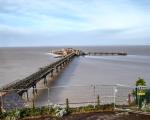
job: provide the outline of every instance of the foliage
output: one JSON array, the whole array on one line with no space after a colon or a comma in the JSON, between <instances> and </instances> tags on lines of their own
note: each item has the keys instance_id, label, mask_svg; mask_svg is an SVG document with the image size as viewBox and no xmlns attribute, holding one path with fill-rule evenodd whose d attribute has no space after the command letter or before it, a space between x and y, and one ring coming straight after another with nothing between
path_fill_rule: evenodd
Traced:
<instances>
[{"instance_id":1,"label":"foliage","mask_svg":"<svg viewBox=\"0 0 150 120\"><path fill-rule=\"evenodd\" d=\"M114 107L114 104L105 104L107 105L103 105L103 111L113 111L114 109L113 105Z\"/></svg>"},{"instance_id":2,"label":"foliage","mask_svg":"<svg viewBox=\"0 0 150 120\"><path fill-rule=\"evenodd\" d=\"M150 112L150 104L146 104L148 105L144 104L142 107L142 111Z\"/></svg>"},{"instance_id":3,"label":"foliage","mask_svg":"<svg viewBox=\"0 0 150 120\"><path fill-rule=\"evenodd\" d=\"M138 78L138 80L136 82L136 87L133 91L132 93L134 97L135 101L133 102L137 105L138 105L139 108L145 111L150 111L150 107L148 107L150 103L150 90L145 87L141 87L144 86L146 86L146 83L144 79L142 78Z\"/></svg>"},{"instance_id":4,"label":"foliage","mask_svg":"<svg viewBox=\"0 0 150 120\"><path fill-rule=\"evenodd\" d=\"M113 104L107 104L103 105L90 105L84 106L73 108L71 108L71 111L70 109L71 113L79 113L92 112L105 111L113 111Z\"/></svg>"},{"instance_id":5,"label":"foliage","mask_svg":"<svg viewBox=\"0 0 150 120\"><path fill-rule=\"evenodd\" d=\"M2 120L5 119L3 120L10 119L17 119L15 118L19 119L27 117L38 116L42 116L46 115L53 116L61 117L67 114L66 107L63 107L59 105L55 104L53 105L48 106L50 107L43 107L39 108L39 107L32 109L34 108L24 108L19 110L19 109L14 110L6 112L4 112L0 115L0 119ZM90 105L79 107L73 108L69 108L69 113L79 113L90 112L107 111L113 111L113 104L107 104L105 105Z\"/></svg>"},{"instance_id":6,"label":"foliage","mask_svg":"<svg viewBox=\"0 0 150 120\"><path fill-rule=\"evenodd\" d=\"M136 82L136 86L146 86L146 83L144 79L139 77L137 81Z\"/></svg>"},{"instance_id":7,"label":"foliage","mask_svg":"<svg viewBox=\"0 0 150 120\"><path fill-rule=\"evenodd\" d=\"M139 77L137 81L136 82L136 86L146 86L146 83L144 79ZM132 93L134 97L137 95L137 87L135 90L134 89Z\"/></svg>"},{"instance_id":8,"label":"foliage","mask_svg":"<svg viewBox=\"0 0 150 120\"><path fill-rule=\"evenodd\" d=\"M0 119L3 119L7 117L7 115L4 111L4 113L0 113Z\"/></svg>"},{"instance_id":9,"label":"foliage","mask_svg":"<svg viewBox=\"0 0 150 120\"><path fill-rule=\"evenodd\" d=\"M56 104L53 106L52 107L53 111L54 109L55 114L57 117L61 117L65 115L66 114L67 114L66 108Z\"/></svg>"},{"instance_id":10,"label":"foliage","mask_svg":"<svg viewBox=\"0 0 150 120\"><path fill-rule=\"evenodd\" d=\"M11 110L13 111L4 112L0 114L0 119L4 119L5 118L10 119L19 118L19 113L21 113L17 110Z\"/></svg>"}]
</instances>

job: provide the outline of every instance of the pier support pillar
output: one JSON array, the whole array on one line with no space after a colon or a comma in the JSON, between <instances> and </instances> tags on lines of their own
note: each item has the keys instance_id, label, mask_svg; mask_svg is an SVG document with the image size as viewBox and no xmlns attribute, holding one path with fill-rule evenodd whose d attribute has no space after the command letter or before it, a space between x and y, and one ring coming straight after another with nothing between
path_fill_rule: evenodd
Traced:
<instances>
[{"instance_id":1,"label":"pier support pillar","mask_svg":"<svg viewBox=\"0 0 150 120\"><path fill-rule=\"evenodd\" d=\"M69 64L69 60L70 59L66 60L66 64Z\"/></svg>"},{"instance_id":2,"label":"pier support pillar","mask_svg":"<svg viewBox=\"0 0 150 120\"><path fill-rule=\"evenodd\" d=\"M59 72L61 69L61 63L59 66Z\"/></svg>"},{"instance_id":3,"label":"pier support pillar","mask_svg":"<svg viewBox=\"0 0 150 120\"><path fill-rule=\"evenodd\" d=\"M50 74L51 79L53 76L53 70Z\"/></svg>"},{"instance_id":4,"label":"pier support pillar","mask_svg":"<svg viewBox=\"0 0 150 120\"><path fill-rule=\"evenodd\" d=\"M35 92L37 95L37 88L35 83Z\"/></svg>"},{"instance_id":5,"label":"pier support pillar","mask_svg":"<svg viewBox=\"0 0 150 120\"><path fill-rule=\"evenodd\" d=\"M63 62L60 66L60 69L63 69Z\"/></svg>"},{"instance_id":6,"label":"pier support pillar","mask_svg":"<svg viewBox=\"0 0 150 120\"><path fill-rule=\"evenodd\" d=\"M33 110L35 107L35 86L33 86L33 93L32 104Z\"/></svg>"},{"instance_id":7,"label":"pier support pillar","mask_svg":"<svg viewBox=\"0 0 150 120\"><path fill-rule=\"evenodd\" d=\"M67 65L66 64L66 60L64 63L63 61L63 66Z\"/></svg>"},{"instance_id":8,"label":"pier support pillar","mask_svg":"<svg viewBox=\"0 0 150 120\"><path fill-rule=\"evenodd\" d=\"M22 99L23 97L23 93L19 93L19 94L21 97Z\"/></svg>"},{"instance_id":9,"label":"pier support pillar","mask_svg":"<svg viewBox=\"0 0 150 120\"><path fill-rule=\"evenodd\" d=\"M59 71L57 66L56 69L56 73L60 72Z\"/></svg>"},{"instance_id":10,"label":"pier support pillar","mask_svg":"<svg viewBox=\"0 0 150 120\"><path fill-rule=\"evenodd\" d=\"M60 63L59 70L59 72L62 68L62 65Z\"/></svg>"},{"instance_id":11,"label":"pier support pillar","mask_svg":"<svg viewBox=\"0 0 150 120\"><path fill-rule=\"evenodd\" d=\"M62 63L63 69L65 65L65 62Z\"/></svg>"},{"instance_id":12,"label":"pier support pillar","mask_svg":"<svg viewBox=\"0 0 150 120\"><path fill-rule=\"evenodd\" d=\"M26 92L27 101L29 101L28 89Z\"/></svg>"},{"instance_id":13,"label":"pier support pillar","mask_svg":"<svg viewBox=\"0 0 150 120\"><path fill-rule=\"evenodd\" d=\"M35 95L35 87L33 85L33 91L32 92L34 97Z\"/></svg>"},{"instance_id":14,"label":"pier support pillar","mask_svg":"<svg viewBox=\"0 0 150 120\"><path fill-rule=\"evenodd\" d=\"M44 84L46 87L47 83L47 79L45 75L44 80Z\"/></svg>"},{"instance_id":15,"label":"pier support pillar","mask_svg":"<svg viewBox=\"0 0 150 120\"><path fill-rule=\"evenodd\" d=\"M35 98L35 92L37 95L37 90L36 85L37 84L33 85L33 95Z\"/></svg>"}]
</instances>

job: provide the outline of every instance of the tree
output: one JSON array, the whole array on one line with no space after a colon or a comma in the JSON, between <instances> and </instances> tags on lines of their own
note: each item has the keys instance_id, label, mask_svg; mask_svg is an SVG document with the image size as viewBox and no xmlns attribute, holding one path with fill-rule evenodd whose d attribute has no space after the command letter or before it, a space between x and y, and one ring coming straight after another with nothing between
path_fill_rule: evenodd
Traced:
<instances>
[{"instance_id":1,"label":"tree","mask_svg":"<svg viewBox=\"0 0 150 120\"><path fill-rule=\"evenodd\" d=\"M146 83L144 79L139 77L137 81L136 82L135 94L136 98L136 103L139 107L140 109L142 106L143 101L144 103L145 95L145 91L146 93L145 89L146 88L141 86L146 86ZM138 87L139 86L141 87Z\"/></svg>"},{"instance_id":2,"label":"tree","mask_svg":"<svg viewBox=\"0 0 150 120\"><path fill-rule=\"evenodd\" d=\"M136 86L146 86L146 83L144 79L139 77L137 81L136 82Z\"/></svg>"}]
</instances>

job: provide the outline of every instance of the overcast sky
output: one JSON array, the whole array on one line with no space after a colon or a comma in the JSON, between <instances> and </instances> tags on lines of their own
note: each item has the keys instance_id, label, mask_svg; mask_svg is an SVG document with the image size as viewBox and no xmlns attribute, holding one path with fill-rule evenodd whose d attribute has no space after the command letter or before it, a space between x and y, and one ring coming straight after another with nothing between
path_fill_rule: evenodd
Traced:
<instances>
[{"instance_id":1,"label":"overcast sky","mask_svg":"<svg viewBox=\"0 0 150 120\"><path fill-rule=\"evenodd\" d=\"M0 0L0 47L17 46L48 46L81 45L145 45L150 44L150 0Z\"/></svg>"}]
</instances>

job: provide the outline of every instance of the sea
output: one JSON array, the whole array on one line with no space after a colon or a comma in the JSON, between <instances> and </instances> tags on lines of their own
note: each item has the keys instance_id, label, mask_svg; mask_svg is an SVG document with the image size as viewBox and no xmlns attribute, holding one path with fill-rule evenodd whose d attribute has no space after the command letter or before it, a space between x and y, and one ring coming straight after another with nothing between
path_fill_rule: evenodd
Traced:
<instances>
[{"instance_id":1,"label":"sea","mask_svg":"<svg viewBox=\"0 0 150 120\"><path fill-rule=\"evenodd\" d=\"M76 99L77 101L85 96L89 96L90 92L89 87L97 85L105 86L114 85L118 85L134 87L137 79L142 77L146 81L146 85L150 87L150 45L137 46L133 46L128 46L71 46L73 48L82 50L86 52L90 51L91 52L127 52L128 56L84 56L76 57L61 73L55 80L53 80L52 84L48 86L50 90L49 91L45 90L37 97L37 104L43 105L48 103L48 101L54 102L58 103L65 100L68 96L72 95L72 99ZM20 80L39 70L40 68L60 59L61 58L55 58L48 53L52 50L55 50L70 47L69 45L64 47L6 47L0 48L0 87L4 86L13 82L17 80ZM77 93L75 97L74 95L75 91ZM50 98L52 100L46 100Z\"/></svg>"}]
</instances>

